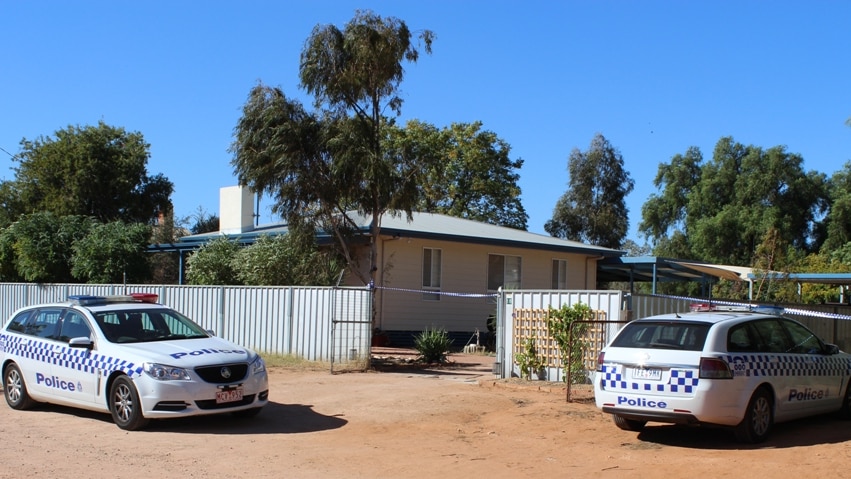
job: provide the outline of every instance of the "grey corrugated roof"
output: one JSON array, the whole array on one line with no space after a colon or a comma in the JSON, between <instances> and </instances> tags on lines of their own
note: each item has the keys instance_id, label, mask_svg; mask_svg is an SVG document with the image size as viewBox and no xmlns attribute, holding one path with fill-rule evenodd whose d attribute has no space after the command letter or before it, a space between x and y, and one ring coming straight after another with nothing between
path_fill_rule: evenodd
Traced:
<instances>
[{"instance_id":1,"label":"grey corrugated roof","mask_svg":"<svg viewBox=\"0 0 851 479\"><path fill-rule=\"evenodd\" d=\"M468 243L576 253L613 257L622 256L622 251L582 243L485 223L439 214L414 212L412 221L408 221L405 214L394 216L387 214L383 215L381 227L383 235L451 241ZM219 232L213 232L182 237L174 244L154 245L148 250L186 250L193 249L223 234ZM283 222L259 226L249 232L228 234L228 238L246 243L251 243L264 234L275 235L287 233L287 226ZM371 216L350 214L364 233L368 233Z\"/></svg>"}]
</instances>

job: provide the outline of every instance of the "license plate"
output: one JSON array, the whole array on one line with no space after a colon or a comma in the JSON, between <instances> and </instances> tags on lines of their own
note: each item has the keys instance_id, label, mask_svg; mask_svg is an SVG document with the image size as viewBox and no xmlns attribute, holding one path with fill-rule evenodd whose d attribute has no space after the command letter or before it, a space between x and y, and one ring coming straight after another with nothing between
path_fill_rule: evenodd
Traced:
<instances>
[{"instance_id":1,"label":"license plate","mask_svg":"<svg viewBox=\"0 0 851 479\"><path fill-rule=\"evenodd\" d=\"M654 380L661 380L661 369L635 368L637 369L633 369L632 374L633 379Z\"/></svg>"},{"instance_id":2,"label":"license plate","mask_svg":"<svg viewBox=\"0 0 851 479\"><path fill-rule=\"evenodd\" d=\"M227 389L216 391L216 403L219 404L240 401L243 399L243 388L240 386L231 389Z\"/></svg>"}]
</instances>

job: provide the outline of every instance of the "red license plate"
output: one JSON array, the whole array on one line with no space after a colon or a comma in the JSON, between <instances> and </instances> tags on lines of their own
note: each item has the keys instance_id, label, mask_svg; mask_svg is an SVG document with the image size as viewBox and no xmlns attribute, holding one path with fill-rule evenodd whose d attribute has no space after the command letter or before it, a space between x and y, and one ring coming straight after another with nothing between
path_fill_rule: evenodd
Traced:
<instances>
[{"instance_id":1,"label":"red license plate","mask_svg":"<svg viewBox=\"0 0 851 479\"><path fill-rule=\"evenodd\" d=\"M243 389L241 386L232 389L220 390L216 392L216 403L219 404L240 401L243 399Z\"/></svg>"}]
</instances>

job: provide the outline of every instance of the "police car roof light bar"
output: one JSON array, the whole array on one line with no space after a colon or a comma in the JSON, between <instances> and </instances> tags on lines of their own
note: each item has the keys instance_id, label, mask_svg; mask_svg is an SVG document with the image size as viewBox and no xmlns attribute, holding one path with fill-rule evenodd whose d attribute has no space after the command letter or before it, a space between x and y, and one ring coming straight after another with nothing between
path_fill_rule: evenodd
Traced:
<instances>
[{"instance_id":1,"label":"police car roof light bar","mask_svg":"<svg viewBox=\"0 0 851 479\"><path fill-rule=\"evenodd\" d=\"M67 299L77 305L85 306L88 305L93 305L115 303L142 302L147 303L156 303L158 295L150 293L133 293L129 295L113 295L107 296L85 295L69 295Z\"/></svg>"},{"instance_id":2,"label":"police car roof light bar","mask_svg":"<svg viewBox=\"0 0 851 479\"><path fill-rule=\"evenodd\" d=\"M694 303L693 303L690 306L690 312L751 312L765 314L782 315L786 309L780 306L760 305L732 304Z\"/></svg>"}]
</instances>

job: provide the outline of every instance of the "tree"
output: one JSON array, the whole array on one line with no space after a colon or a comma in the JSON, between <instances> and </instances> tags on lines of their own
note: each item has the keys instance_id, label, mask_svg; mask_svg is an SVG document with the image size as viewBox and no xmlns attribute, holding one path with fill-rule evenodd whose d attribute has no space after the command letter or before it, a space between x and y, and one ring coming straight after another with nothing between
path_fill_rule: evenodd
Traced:
<instances>
[{"instance_id":1,"label":"tree","mask_svg":"<svg viewBox=\"0 0 851 479\"><path fill-rule=\"evenodd\" d=\"M686 231L685 221L689 197L699 183L703 158L699 149L691 146L684 155L677 154L671 160L670 164L660 164L653 185L662 190L662 195L652 194L642 207L642 221L639 225L639 231L658 242L666 238L669 232L673 230Z\"/></svg>"},{"instance_id":2,"label":"tree","mask_svg":"<svg viewBox=\"0 0 851 479\"><path fill-rule=\"evenodd\" d=\"M851 161L845 163L843 169L833 174L828 185L828 194L830 198L830 209L825 219L826 238L822 246L822 252L829 252L838 249L851 242Z\"/></svg>"},{"instance_id":3,"label":"tree","mask_svg":"<svg viewBox=\"0 0 851 479\"><path fill-rule=\"evenodd\" d=\"M654 184L662 190L662 194L652 196L642 209L641 231L649 236L658 254L725 264L751 265L758 246L773 228L780 234L779 241L803 252L814 250L818 245L816 231L818 218L827 208L826 180L823 174L803 171L801 155L789 153L781 146L765 150L758 147L741 145L728 136L719 140L714 150L712 163L702 164L699 150L690 147L685 156L675 156L669 165L661 164Z\"/></svg>"},{"instance_id":4,"label":"tree","mask_svg":"<svg viewBox=\"0 0 851 479\"><path fill-rule=\"evenodd\" d=\"M187 283L193 285L240 285L235 263L240 247L236 242L231 241L221 236L203 245L189 256L187 260Z\"/></svg>"},{"instance_id":5,"label":"tree","mask_svg":"<svg viewBox=\"0 0 851 479\"><path fill-rule=\"evenodd\" d=\"M388 150L400 149L399 155L439 158L425 173L422 183L424 194L419 206L423 210L522 230L526 230L528 216L520 201L521 190L518 184L519 176L515 171L522 167L523 159L513 160L509 158L510 146L493 132L481 130L482 122L456 123L442 130L417 121L411 121L395 135ZM422 152L427 148L432 148L427 152Z\"/></svg>"},{"instance_id":6,"label":"tree","mask_svg":"<svg viewBox=\"0 0 851 479\"><path fill-rule=\"evenodd\" d=\"M41 283L52 282L76 282L71 272L72 268L73 247L76 241L86 236L97 223L93 218L78 215L58 216L50 212L42 212L24 215L2 231L0 242L3 246L3 269L4 273L13 268L19 278L25 281Z\"/></svg>"},{"instance_id":7,"label":"tree","mask_svg":"<svg viewBox=\"0 0 851 479\"><path fill-rule=\"evenodd\" d=\"M148 224L162 212L171 210L170 197L173 191L173 184L161 174L150 176L146 169L150 146L139 133L128 133L122 128L114 128L100 121L97 126L72 126L55 132L55 138L41 137L33 141L21 140L21 151L12 160L20 164L15 169L16 176L13 187L5 188L0 191L3 202L12 201L19 207L23 205L23 213L49 211L59 216L72 215L91 216L103 222L118 220Z\"/></svg>"},{"instance_id":8,"label":"tree","mask_svg":"<svg viewBox=\"0 0 851 479\"><path fill-rule=\"evenodd\" d=\"M17 189L17 184L13 181L0 181L0 228L4 228L16 220L22 214L27 210Z\"/></svg>"},{"instance_id":9,"label":"tree","mask_svg":"<svg viewBox=\"0 0 851 479\"><path fill-rule=\"evenodd\" d=\"M145 253L151 234L151 227L140 223L128 224L118 221L94 225L86 236L79 239L74 243L71 274L81 282L106 284L111 283L134 282L140 283L146 281L150 276L150 267Z\"/></svg>"},{"instance_id":10,"label":"tree","mask_svg":"<svg viewBox=\"0 0 851 479\"><path fill-rule=\"evenodd\" d=\"M418 176L423 170L422 159L387 154L384 147L392 121L382 115L387 109L399 116L402 104L398 89L404 74L402 61L417 62L420 52L411 42L412 34L405 23L395 18L383 18L370 12L358 11L343 31L334 26L315 26L301 54L300 71L301 86L314 97L314 107L322 113L310 114L296 101L290 99L279 89L259 85L252 90L236 128L232 162L240 183L259 193L270 193L276 201L272 209L287 219L291 232L300 228L311 231L317 226L330 231L348 265L355 265L355 256L349 249L349 236L358 229L350 212L371 216L368 276L358 269L353 270L365 283L374 279L377 268L377 239L380 233L382 215L387 212L411 214L419 198ZM433 34L427 30L418 34L425 51L430 54Z\"/></svg>"},{"instance_id":11,"label":"tree","mask_svg":"<svg viewBox=\"0 0 851 479\"><path fill-rule=\"evenodd\" d=\"M634 182L625 170L622 156L603 135L598 133L592 140L588 152L583 152L575 148L568 158L569 190L557 201L552 218L543 227L551 236L585 242L604 247L619 248L628 231L628 210L625 199L634 187Z\"/></svg>"}]
</instances>

